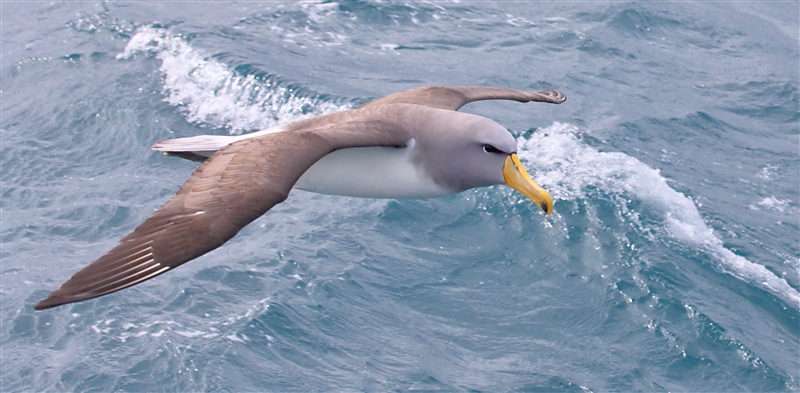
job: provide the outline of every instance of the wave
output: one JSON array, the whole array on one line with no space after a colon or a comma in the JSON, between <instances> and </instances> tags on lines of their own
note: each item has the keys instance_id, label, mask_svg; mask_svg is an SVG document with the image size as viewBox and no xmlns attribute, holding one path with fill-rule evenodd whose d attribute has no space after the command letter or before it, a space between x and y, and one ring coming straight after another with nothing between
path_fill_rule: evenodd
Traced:
<instances>
[{"instance_id":1,"label":"wave","mask_svg":"<svg viewBox=\"0 0 800 393\"><path fill-rule=\"evenodd\" d=\"M265 298L248 308L241 314L233 314L224 319L204 321L184 320L184 324L171 320L157 318L148 322L142 322L138 324L114 318L89 321L94 316L84 316L78 313L72 313L71 317L76 322L69 324L70 328L78 327L78 321L83 321L97 334L113 337L123 343L130 339L151 338L158 338L164 335L171 336L176 335L190 339L199 338L205 340L217 338L223 338L240 343L251 340L244 334L239 331L244 324L248 323L253 316L265 313L270 307L270 298ZM187 327L183 325L189 324L195 327ZM208 313L204 317L209 318Z\"/></svg>"},{"instance_id":2,"label":"wave","mask_svg":"<svg viewBox=\"0 0 800 393\"><path fill-rule=\"evenodd\" d=\"M705 222L692 199L671 188L657 170L649 167L635 158L619 152L601 152L581 142L577 136L578 128L570 124L556 123L527 137L519 137L520 158L536 170L535 177L539 183L550 191L555 199L572 200L586 197L587 189L595 189L608 194L631 196L645 202L661 214L666 232L674 239L698 248L716 259L723 270L732 275L768 290L794 305L800 305L800 293L783 278L775 275L764 266L750 261L725 248L722 241Z\"/></svg>"},{"instance_id":3,"label":"wave","mask_svg":"<svg viewBox=\"0 0 800 393\"><path fill-rule=\"evenodd\" d=\"M350 105L342 105L322 99L319 95L305 95L297 93L300 89L287 86L273 77L257 73L242 74L188 43L181 35L175 34L164 28L144 26L137 29L122 53L116 55L119 60L130 59L140 54L151 56L161 60L160 70L164 76L163 89L165 101L184 110L188 121L196 124L227 129L232 135L249 130L260 130L308 117L349 109Z\"/></svg>"},{"instance_id":4,"label":"wave","mask_svg":"<svg viewBox=\"0 0 800 393\"><path fill-rule=\"evenodd\" d=\"M800 305L800 293L783 278L777 276L766 268L728 250L705 222L692 199L672 189L658 171L630 156L617 152L600 152L578 140L576 126L569 124L556 123L528 137L519 137L520 157L537 169L536 178L542 185L547 187L556 199L571 200L586 197L586 189L596 189L611 195L629 195L646 202L662 215L665 231L674 239L698 248L714 257L724 271L768 290L796 305ZM162 61L160 69L164 76L165 101L186 110L187 121L228 129L234 134L245 130L265 129L303 118L349 109L350 105L342 105L322 99L318 95L304 96L268 76L240 73L190 45L182 36L174 34L164 28L145 26L138 29L118 59L129 59L139 54L151 55Z\"/></svg>"}]
</instances>

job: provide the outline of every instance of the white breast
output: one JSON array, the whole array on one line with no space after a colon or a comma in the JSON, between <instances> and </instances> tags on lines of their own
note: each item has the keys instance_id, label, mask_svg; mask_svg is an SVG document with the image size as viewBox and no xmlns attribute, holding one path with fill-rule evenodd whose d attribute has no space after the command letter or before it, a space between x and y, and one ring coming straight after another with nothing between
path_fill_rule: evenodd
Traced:
<instances>
[{"instance_id":1,"label":"white breast","mask_svg":"<svg viewBox=\"0 0 800 393\"><path fill-rule=\"evenodd\" d=\"M414 165L411 160L414 144L412 139L406 148L376 147L342 149L326 155L307 170L294 186L298 188L317 193L335 195L375 198L435 198L455 193L438 185L419 168Z\"/></svg>"}]
</instances>

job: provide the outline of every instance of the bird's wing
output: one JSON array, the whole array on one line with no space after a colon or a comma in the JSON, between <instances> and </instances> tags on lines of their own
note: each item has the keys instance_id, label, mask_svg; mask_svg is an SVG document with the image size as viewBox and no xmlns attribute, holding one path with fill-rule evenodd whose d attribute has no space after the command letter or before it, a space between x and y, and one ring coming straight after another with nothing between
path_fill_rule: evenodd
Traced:
<instances>
[{"instance_id":1,"label":"bird's wing","mask_svg":"<svg viewBox=\"0 0 800 393\"><path fill-rule=\"evenodd\" d=\"M220 246L235 235L242 228L285 199L294 184L305 171L324 155L340 148L370 146L403 146L409 137L395 123L378 120L352 120L347 122L286 133L276 133L236 142L222 148L197 169L173 198L120 241L118 245L94 262L79 271L35 307L39 310L100 296L143 282L204 254Z\"/></svg>"},{"instance_id":2,"label":"bird's wing","mask_svg":"<svg viewBox=\"0 0 800 393\"><path fill-rule=\"evenodd\" d=\"M499 99L526 102L532 101L559 104L566 100L566 96L561 92L555 89L549 89L536 93L532 93L505 88L474 86L456 86L452 87L434 86L429 86L409 90L393 94L364 104L359 108L365 108L394 103L403 103L420 105L443 109L456 110L471 102L483 100L495 100Z\"/></svg>"}]
</instances>

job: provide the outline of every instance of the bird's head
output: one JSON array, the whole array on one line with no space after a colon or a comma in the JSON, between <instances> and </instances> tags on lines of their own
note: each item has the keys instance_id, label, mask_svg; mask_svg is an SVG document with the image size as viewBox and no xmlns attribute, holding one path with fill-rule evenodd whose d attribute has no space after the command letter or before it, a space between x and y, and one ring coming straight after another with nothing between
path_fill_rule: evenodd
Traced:
<instances>
[{"instance_id":1,"label":"bird's head","mask_svg":"<svg viewBox=\"0 0 800 393\"><path fill-rule=\"evenodd\" d=\"M431 117L432 121L425 124L426 128L436 128L424 133L417 142L421 152L417 157L423 157L430 162L422 164L432 177L439 183L447 186L458 192L473 188L502 184L510 186L529 198L548 215L553 211L553 202L551 196L533 180L522 165L517 154L516 140L504 127L487 118L459 112L451 112L446 120L441 116Z\"/></svg>"}]
</instances>

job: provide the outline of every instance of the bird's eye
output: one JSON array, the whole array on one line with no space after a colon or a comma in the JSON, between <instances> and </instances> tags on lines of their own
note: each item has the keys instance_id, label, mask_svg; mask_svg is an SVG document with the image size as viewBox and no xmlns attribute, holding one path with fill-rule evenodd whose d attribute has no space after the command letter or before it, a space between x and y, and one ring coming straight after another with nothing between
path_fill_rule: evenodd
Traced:
<instances>
[{"instance_id":1,"label":"bird's eye","mask_svg":"<svg viewBox=\"0 0 800 393\"><path fill-rule=\"evenodd\" d=\"M495 147L491 145L488 144L484 144L483 146L483 150L488 153L502 154L503 152Z\"/></svg>"}]
</instances>

